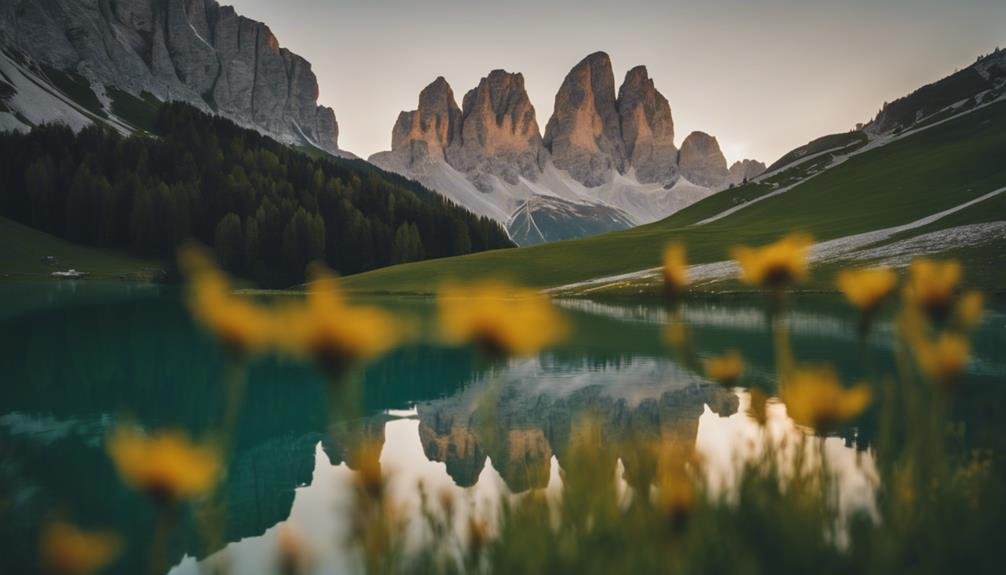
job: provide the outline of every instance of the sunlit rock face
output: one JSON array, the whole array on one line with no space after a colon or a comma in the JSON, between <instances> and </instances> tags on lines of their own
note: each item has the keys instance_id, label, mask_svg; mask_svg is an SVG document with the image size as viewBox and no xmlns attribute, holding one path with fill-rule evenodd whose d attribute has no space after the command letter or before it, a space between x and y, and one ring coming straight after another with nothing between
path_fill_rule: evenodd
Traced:
<instances>
[{"instance_id":1,"label":"sunlit rock face","mask_svg":"<svg viewBox=\"0 0 1006 575\"><path fill-rule=\"evenodd\" d=\"M417 110L401 113L393 129L392 136L392 153L398 156L400 161L410 168L426 161L445 160L445 151L452 142L456 140L460 132L461 122L461 111L456 104L452 89L443 77L439 77L420 92L419 103Z\"/></svg>"},{"instance_id":2,"label":"sunlit rock face","mask_svg":"<svg viewBox=\"0 0 1006 575\"><path fill-rule=\"evenodd\" d=\"M692 177L684 181L679 176L679 156L670 104L655 86L644 65L630 69L617 93L610 57L602 51L585 57L567 74L556 95L553 113L542 136L521 74L494 69L464 96L459 118L452 90L441 77L423 91L417 110L401 114L392 133L392 150L372 155L369 160L377 166L417 180L465 208L502 223L519 246L589 236L656 221L722 188L727 182L726 163L715 144L720 163L711 160L707 150L692 146L684 155Z\"/></svg>"},{"instance_id":3,"label":"sunlit rock face","mask_svg":"<svg viewBox=\"0 0 1006 575\"><path fill-rule=\"evenodd\" d=\"M522 74L495 69L464 97L461 136L448 151L448 162L458 170L470 175L481 189L487 189L489 185L480 181L483 174L491 174L499 177L509 184L516 184L521 176L533 181L540 176L540 164L544 159L544 151L535 112L526 92Z\"/></svg>"},{"instance_id":4,"label":"sunlit rock face","mask_svg":"<svg viewBox=\"0 0 1006 575\"><path fill-rule=\"evenodd\" d=\"M726 181L729 174L725 158L715 137L703 132L696 131L688 135L682 143L679 156L679 167L681 175L691 182L701 186L716 188L722 186Z\"/></svg>"},{"instance_id":5,"label":"sunlit rock face","mask_svg":"<svg viewBox=\"0 0 1006 575\"><path fill-rule=\"evenodd\" d=\"M736 162L730 166L728 178L728 183L736 185L752 179L760 175L766 171L766 165L762 162L750 159L745 159Z\"/></svg>"},{"instance_id":6,"label":"sunlit rock face","mask_svg":"<svg viewBox=\"0 0 1006 575\"><path fill-rule=\"evenodd\" d=\"M13 0L0 5L0 44L22 53L34 61L81 74L97 87L113 86L138 96L147 91L162 100L179 100L222 115L288 143L314 145L332 152L338 152L338 127L333 109L318 105L319 87L310 62L282 47L267 25L238 15L231 6L221 6L214 0L131 0L82 2L78 0Z\"/></svg>"},{"instance_id":7,"label":"sunlit rock face","mask_svg":"<svg viewBox=\"0 0 1006 575\"><path fill-rule=\"evenodd\" d=\"M597 52L588 56L574 67L565 78L555 98L554 112L546 127L544 142L556 167L566 171L576 180L589 187L595 187L605 183L613 169L624 173L626 157L624 144L621 136L620 119L615 95L614 78L610 58L606 53Z\"/></svg>"},{"instance_id":8,"label":"sunlit rock face","mask_svg":"<svg viewBox=\"0 0 1006 575\"><path fill-rule=\"evenodd\" d=\"M370 160L377 165L396 171L405 170L416 173L424 173L424 163L442 161L462 174L482 191L488 192L492 190L491 177L495 176L512 185L518 183L520 176L535 182L541 174L540 162L544 161L544 150L534 109L525 90L523 76L495 69L464 97L462 109L458 108L452 89L443 77L439 77L421 92L417 110L401 113L392 132L392 151L373 155Z\"/></svg>"},{"instance_id":9,"label":"sunlit rock face","mask_svg":"<svg viewBox=\"0 0 1006 575\"><path fill-rule=\"evenodd\" d=\"M629 70L619 91L618 102L622 137L628 163L635 171L636 178L642 183L673 183L677 173L677 149L674 143L674 127L669 102L655 87L644 66L638 66Z\"/></svg>"}]
</instances>

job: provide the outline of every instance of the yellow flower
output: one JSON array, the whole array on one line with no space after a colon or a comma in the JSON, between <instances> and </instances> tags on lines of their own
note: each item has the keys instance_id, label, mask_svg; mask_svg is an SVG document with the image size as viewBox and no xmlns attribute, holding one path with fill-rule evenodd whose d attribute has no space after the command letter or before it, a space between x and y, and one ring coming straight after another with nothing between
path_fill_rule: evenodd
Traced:
<instances>
[{"instance_id":1,"label":"yellow flower","mask_svg":"<svg viewBox=\"0 0 1006 575\"><path fill-rule=\"evenodd\" d=\"M845 422L859 415L871 403L871 390L864 384L860 384L850 389L846 389L840 384L837 374L830 366L798 370L783 382L781 390L781 399L785 403L788 415L798 424L822 432L832 431Z\"/></svg>"},{"instance_id":2,"label":"yellow flower","mask_svg":"<svg viewBox=\"0 0 1006 575\"><path fill-rule=\"evenodd\" d=\"M359 491L373 500L379 500L383 498L386 484L386 479L383 473L380 460L381 450L381 444L375 441L365 440L353 450L351 463L356 467L354 476L354 480Z\"/></svg>"},{"instance_id":3,"label":"yellow flower","mask_svg":"<svg viewBox=\"0 0 1006 575\"><path fill-rule=\"evenodd\" d=\"M893 293L898 281L897 274L889 268L868 268L870 269L850 270L841 271L837 278L837 285L848 301L857 307L865 314L873 313L881 304L887 298Z\"/></svg>"},{"instance_id":4,"label":"yellow flower","mask_svg":"<svg viewBox=\"0 0 1006 575\"><path fill-rule=\"evenodd\" d=\"M184 433L175 431L164 432L149 437L134 429L120 426L110 436L107 443L107 449L120 475L127 484L136 489L144 491L158 503L169 504L184 499L194 498L209 491L215 484L221 471L221 467L216 451L210 447L193 444Z\"/></svg>"},{"instance_id":5,"label":"yellow flower","mask_svg":"<svg viewBox=\"0 0 1006 575\"><path fill-rule=\"evenodd\" d=\"M672 347L677 348L683 347L688 341L689 335L687 325L681 321L672 320L672 322L667 325L663 331L663 338L666 343Z\"/></svg>"},{"instance_id":6,"label":"yellow flower","mask_svg":"<svg viewBox=\"0 0 1006 575\"><path fill-rule=\"evenodd\" d=\"M663 266L662 270L664 282L665 295L672 299L677 299L685 290L689 286L688 267L685 247L681 244L675 243L666 246L663 256Z\"/></svg>"},{"instance_id":7,"label":"yellow flower","mask_svg":"<svg viewBox=\"0 0 1006 575\"><path fill-rule=\"evenodd\" d=\"M956 305L954 317L954 322L959 329L966 330L970 330L980 325L983 313L984 296L979 292L975 291L968 291L961 296Z\"/></svg>"},{"instance_id":8,"label":"yellow flower","mask_svg":"<svg viewBox=\"0 0 1006 575\"><path fill-rule=\"evenodd\" d=\"M449 342L457 344L472 342L476 344L486 353L493 356L525 356L534 354L543 348L560 340L566 334L566 326L561 316L552 305L548 297L533 290L511 286L499 282L488 281L465 286L444 286L438 295L439 321L443 335Z\"/></svg>"},{"instance_id":9,"label":"yellow flower","mask_svg":"<svg viewBox=\"0 0 1006 575\"><path fill-rule=\"evenodd\" d=\"M923 258L919 258L913 261L910 267L908 280L905 290L906 297L915 306L931 314L945 314L949 309L955 292L962 278L962 267L957 261L949 261L941 262Z\"/></svg>"},{"instance_id":10,"label":"yellow flower","mask_svg":"<svg viewBox=\"0 0 1006 575\"><path fill-rule=\"evenodd\" d=\"M720 383L725 386L732 386L740 377L743 373L745 366L743 358L740 353L735 350L732 350L721 356L709 358L704 361L706 374L711 379Z\"/></svg>"},{"instance_id":11,"label":"yellow flower","mask_svg":"<svg viewBox=\"0 0 1006 575\"><path fill-rule=\"evenodd\" d=\"M781 289L804 280L808 274L807 252L813 243L812 236L802 233L792 233L773 243L759 248L740 246L731 249L731 255L741 267L741 279L748 284L774 289Z\"/></svg>"},{"instance_id":12,"label":"yellow flower","mask_svg":"<svg viewBox=\"0 0 1006 575\"><path fill-rule=\"evenodd\" d=\"M693 462L693 455L690 450L683 450L677 446L665 444L659 447L656 484L657 488L656 497L658 508L662 510L672 528L679 529L683 527L691 515L697 500L694 486L692 480L689 476L686 465Z\"/></svg>"},{"instance_id":13,"label":"yellow flower","mask_svg":"<svg viewBox=\"0 0 1006 575\"><path fill-rule=\"evenodd\" d=\"M280 313L284 344L293 352L309 356L320 366L331 374L338 374L358 362L372 359L391 349L401 338L401 329L391 315L375 307L353 306L346 301L335 276L322 266L313 266L311 271L312 281L309 286L305 305L295 305Z\"/></svg>"},{"instance_id":14,"label":"yellow flower","mask_svg":"<svg viewBox=\"0 0 1006 575\"><path fill-rule=\"evenodd\" d=\"M925 374L934 380L944 384L951 384L956 383L966 367L970 359L970 346L967 339L959 335L944 333L935 342L931 342L921 337L915 340L914 345L917 362Z\"/></svg>"},{"instance_id":15,"label":"yellow flower","mask_svg":"<svg viewBox=\"0 0 1006 575\"><path fill-rule=\"evenodd\" d=\"M275 327L272 316L269 311L258 306L251 301L233 294L227 277L215 267L212 260L204 250L191 244L179 250L179 266L189 279L188 307L193 316L214 335L224 348L236 355L258 352L270 345Z\"/></svg>"},{"instance_id":16,"label":"yellow flower","mask_svg":"<svg viewBox=\"0 0 1006 575\"><path fill-rule=\"evenodd\" d=\"M45 527L42 533L40 545L41 556L45 572L62 575L94 573L110 564L121 551L121 539L116 534L105 532L89 532L79 529L75 526L64 522L54 522Z\"/></svg>"}]
</instances>

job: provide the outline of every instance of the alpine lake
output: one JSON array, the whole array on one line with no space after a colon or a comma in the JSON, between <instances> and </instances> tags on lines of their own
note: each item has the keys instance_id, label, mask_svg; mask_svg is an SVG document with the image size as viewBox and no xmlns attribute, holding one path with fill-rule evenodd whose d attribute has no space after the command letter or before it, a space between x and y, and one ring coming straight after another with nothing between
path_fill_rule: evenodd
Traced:
<instances>
[{"instance_id":1,"label":"alpine lake","mask_svg":"<svg viewBox=\"0 0 1006 575\"><path fill-rule=\"evenodd\" d=\"M367 365L357 379L363 397L353 416L331 417L329 382L309 364L268 356L245 367L246 382L221 490L226 512L222 539L210 546L201 532L198 502L185 507L168 550L167 569L174 574L209 572L223 564L240 573L274 573L277 539L284 523L294 526L317 556L320 573L341 573L351 569L344 545L352 526L347 518L355 469L351 446L362 437L378 445L390 495L401 504L414 536L421 537L420 496L453 495L460 514L491 514L500 499L521 497L534 489L552 493L562 489L562 470L574 427L582 417L595 417L605 439L615 442L638 436L671 437L695 446L710 484L728 491L744 458L759 457L766 431L749 415L750 395L742 388L720 387L677 359L664 340L670 313L656 302L557 300L572 329L566 341L536 357L490 362L471 349L446 347L434 339L435 300L415 297L367 299L403 317L425 336ZM34 284L0 283L0 560L0 573L32 572L37 559L39 530L51 518L64 518L86 527L114 530L125 538L124 554L111 571L134 574L146 569L146 544L154 530L155 511L145 498L122 483L108 455L105 441L118 423L129 422L148 430L182 429L196 439L214 434L226 408L229 358L190 318L178 287L70 281ZM895 371L892 312L880 317L865 341L858 334L857 313L835 295L793 297L785 312L795 356L802 362L832 364L847 384ZM962 449L1002 450L1006 433L1006 306L1001 299L988 302L986 314L972 338L972 359L950 409ZM773 337L763 298L754 295L690 301L681 311L699 358L739 350L748 365L743 384L774 385ZM848 428L821 439L830 470L837 474L842 510L871 513L878 483L874 447L880 398ZM783 405L770 402L767 433L783 436L806 433L787 419Z\"/></svg>"}]
</instances>

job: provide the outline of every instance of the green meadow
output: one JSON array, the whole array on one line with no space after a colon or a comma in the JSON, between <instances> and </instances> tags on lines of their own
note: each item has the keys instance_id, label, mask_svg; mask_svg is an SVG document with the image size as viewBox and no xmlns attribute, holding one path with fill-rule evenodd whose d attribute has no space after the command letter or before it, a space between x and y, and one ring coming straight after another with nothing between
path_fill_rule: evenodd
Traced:
<instances>
[{"instance_id":1,"label":"green meadow","mask_svg":"<svg viewBox=\"0 0 1006 575\"><path fill-rule=\"evenodd\" d=\"M729 248L737 244L764 244L794 229L809 232L819 241L902 225L957 206L1006 186L1006 132L1001 128L1006 120L1006 102L1001 102L849 157L832 167L809 177L804 173L802 182L781 194L765 198L716 221L695 225L736 204L733 198L749 202L773 192L771 180L784 179L787 171L807 171L803 162L768 177L769 183L751 183L709 197L659 222L599 236L516 249L501 250L390 267L344 278L347 290L384 293L432 293L441 282L488 276L502 277L534 287L547 288L657 267L665 244L673 241L686 243L691 264L729 259ZM1004 199L997 196L906 234L1002 219ZM970 249L979 258L1002 252L993 244ZM1001 273L984 274L985 288L1001 288Z\"/></svg>"}]
</instances>

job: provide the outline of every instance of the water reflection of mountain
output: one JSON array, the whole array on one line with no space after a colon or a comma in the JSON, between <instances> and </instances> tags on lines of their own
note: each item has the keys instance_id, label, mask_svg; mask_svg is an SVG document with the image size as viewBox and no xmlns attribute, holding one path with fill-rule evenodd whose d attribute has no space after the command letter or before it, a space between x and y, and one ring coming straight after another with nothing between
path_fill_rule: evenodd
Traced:
<instances>
[{"instance_id":1,"label":"water reflection of mountain","mask_svg":"<svg viewBox=\"0 0 1006 575\"><path fill-rule=\"evenodd\" d=\"M489 457L512 492L544 487L548 483L550 462L554 454L561 467L569 448L571 431L583 418L590 418L600 426L602 440L614 445L636 441L665 439L693 446L698 426L698 420L707 404L719 415L730 415L737 410L737 396L720 388L702 384L695 376L676 368L670 361L639 358L617 367L599 366L590 361L564 362L533 360L513 363L505 369L489 374L454 396L417 405L419 432L425 455L431 460L445 463L447 472L458 486L473 486Z\"/></svg>"},{"instance_id":2,"label":"water reflection of mountain","mask_svg":"<svg viewBox=\"0 0 1006 575\"><path fill-rule=\"evenodd\" d=\"M623 314L571 309L576 328L574 338L550 355L488 367L469 352L423 344L399 350L366 370L363 419L327 426L325 382L310 368L268 360L253 365L226 482L228 542L256 536L288 517L297 487L310 483L319 441L332 463L346 462L353 468L349 447L360 436L383 444L388 410L416 408L421 448L429 460L444 463L451 481L462 487L474 485L489 460L513 492L545 485L553 456L562 466L568 454L572 425L586 415L599 421L603 440L613 444L639 437L661 437L693 442L705 404L722 416L736 411L736 399L673 364L661 342L661 324L652 308L628 306ZM174 294L21 313L0 320L0 495L7 506L0 521L0 573L30 571L39 519L56 510L85 525L112 528L133 538L120 573L139 571L154 520L143 498L123 488L106 457L102 442L108 428L124 415L149 428L182 427L198 437L214 428L223 410L222 375L226 364L209 340L194 329ZM747 307L713 304L693 310L695 344L702 356L738 347L756 372L769 377L773 370L768 328ZM854 320L828 311L822 315L820 333L815 333L812 308L794 340L798 357L812 361L827 359L851 365L845 379L853 380L863 350L853 338ZM967 412L968 434L998 438L1004 409L1002 386L974 386ZM979 337L974 349L985 372L976 382L1002 382L1002 328ZM207 555L192 517L185 518L171 558ZM881 366L888 358L884 351L872 350ZM728 321L736 310L739 327ZM856 437L869 438L868 428Z\"/></svg>"}]
</instances>

